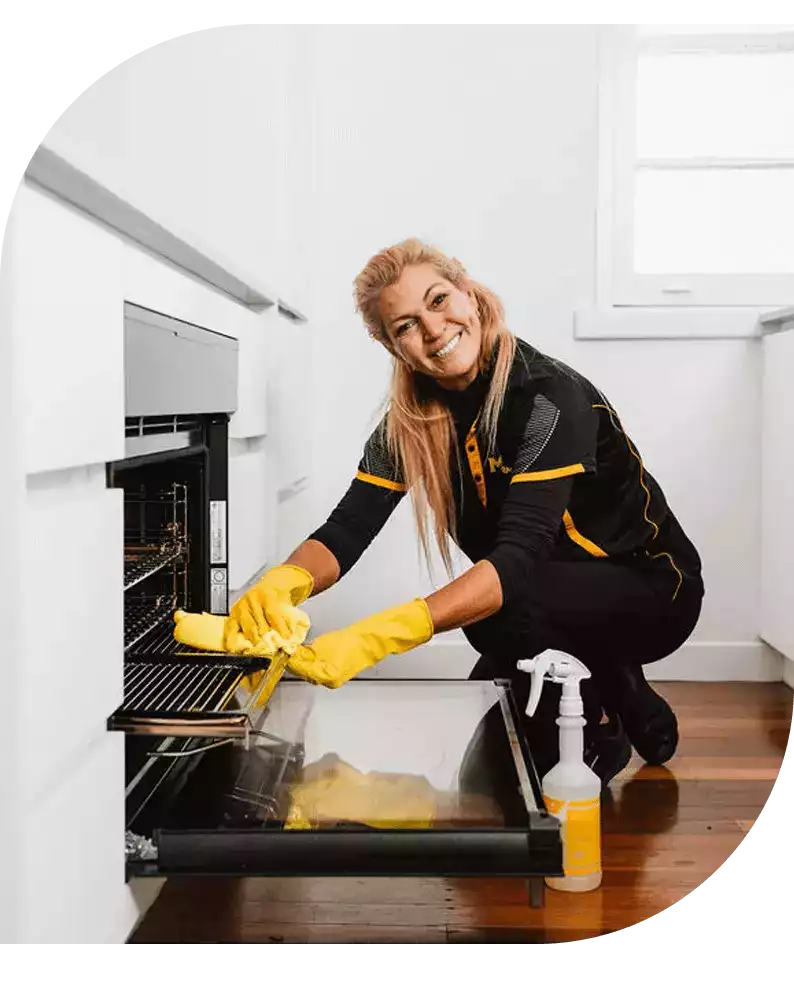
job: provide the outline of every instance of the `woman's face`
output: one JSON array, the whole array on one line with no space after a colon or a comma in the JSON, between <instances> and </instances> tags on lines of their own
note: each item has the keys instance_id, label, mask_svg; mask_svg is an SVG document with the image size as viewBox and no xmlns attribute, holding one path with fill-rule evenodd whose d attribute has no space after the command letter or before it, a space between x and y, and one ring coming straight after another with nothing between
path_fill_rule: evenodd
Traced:
<instances>
[{"instance_id":1,"label":"woman's face","mask_svg":"<svg viewBox=\"0 0 794 1002\"><path fill-rule=\"evenodd\" d=\"M398 282L381 290L379 300L381 317L386 334L395 352L413 368L433 378L446 389L464 390L475 378L479 369L479 357L482 334L476 303L471 293L460 289L444 277L429 263L406 266Z\"/></svg>"}]
</instances>

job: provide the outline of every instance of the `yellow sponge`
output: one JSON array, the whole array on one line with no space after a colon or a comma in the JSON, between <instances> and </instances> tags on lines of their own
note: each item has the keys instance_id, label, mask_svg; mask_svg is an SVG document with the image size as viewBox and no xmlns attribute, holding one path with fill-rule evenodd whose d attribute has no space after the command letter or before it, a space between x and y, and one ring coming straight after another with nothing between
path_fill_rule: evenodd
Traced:
<instances>
[{"instance_id":1,"label":"yellow sponge","mask_svg":"<svg viewBox=\"0 0 794 1002\"><path fill-rule=\"evenodd\" d=\"M304 613L294 610L299 614L292 617L293 632L289 638L285 640L274 630L268 631L254 647L241 633L234 634L235 649L228 652L224 646L224 631L228 617L206 613L188 613L182 610L176 610L174 614L175 628L172 636L180 643L206 651L239 655L271 657L279 650L283 650L290 654L305 640L310 625L308 616Z\"/></svg>"},{"instance_id":2,"label":"yellow sponge","mask_svg":"<svg viewBox=\"0 0 794 1002\"><path fill-rule=\"evenodd\" d=\"M205 613L188 613L182 610L176 610L174 614L175 627L173 635L178 642L202 650L218 653L226 653L223 643L223 636L226 617ZM240 634L235 637L237 647L234 654L252 653L252 645Z\"/></svg>"}]
</instances>

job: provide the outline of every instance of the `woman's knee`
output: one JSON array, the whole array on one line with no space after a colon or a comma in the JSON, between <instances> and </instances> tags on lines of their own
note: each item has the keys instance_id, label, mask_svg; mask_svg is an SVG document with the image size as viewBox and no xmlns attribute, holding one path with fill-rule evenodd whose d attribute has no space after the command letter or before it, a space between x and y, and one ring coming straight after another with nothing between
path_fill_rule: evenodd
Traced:
<instances>
[{"instance_id":1,"label":"woman's knee","mask_svg":"<svg viewBox=\"0 0 794 1002\"><path fill-rule=\"evenodd\" d=\"M483 653L478 659L468 677L472 680L489 680L512 677L516 670L516 660L505 656L491 653Z\"/></svg>"}]
</instances>

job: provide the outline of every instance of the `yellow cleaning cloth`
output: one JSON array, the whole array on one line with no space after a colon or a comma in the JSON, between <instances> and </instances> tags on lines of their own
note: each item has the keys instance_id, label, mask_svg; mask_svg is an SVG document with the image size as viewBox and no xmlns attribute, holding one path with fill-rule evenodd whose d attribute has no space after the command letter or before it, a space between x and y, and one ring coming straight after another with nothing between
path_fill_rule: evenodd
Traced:
<instances>
[{"instance_id":1,"label":"yellow cleaning cloth","mask_svg":"<svg viewBox=\"0 0 794 1002\"><path fill-rule=\"evenodd\" d=\"M294 619L292 635L285 640L274 629L267 632L255 647L241 633L233 634L234 649L228 652L224 646L224 633L228 617L206 613L189 613L178 609L174 614L175 628L173 633L175 640L182 644L206 651L239 655L271 657L280 649L292 654L305 639L310 625L308 616L302 612Z\"/></svg>"},{"instance_id":2,"label":"yellow cleaning cloth","mask_svg":"<svg viewBox=\"0 0 794 1002\"><path fill-rule=\"evenodd\" d=\"M286 829L315 829L337 822L357 822L380 828L431 828L435 816L438 793L424 776L371 772L365 774L344 762L336 754L329 754L304 769L301 781L294 785L291 792L291 805L285 825Z\"/></svg>"}]
</instances>

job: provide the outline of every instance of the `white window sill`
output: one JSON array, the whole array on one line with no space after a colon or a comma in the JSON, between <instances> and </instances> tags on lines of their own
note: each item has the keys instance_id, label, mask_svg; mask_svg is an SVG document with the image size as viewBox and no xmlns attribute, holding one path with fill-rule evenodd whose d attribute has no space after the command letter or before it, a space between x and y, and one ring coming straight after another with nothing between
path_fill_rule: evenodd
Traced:
<instances>
[{"instance_id":1,"label":"white window sill","mask_svg":"<svg viewBox=\"0 0 794 1002\"><path fill-rule=\"evenodd\" d=\"M781 321L777 318L784 313L794 315L794 310L770 310L760 307L615 307L611 308L588 308L574 311L574 339L579 340L634 340L755 339L770 331L761 322L764 317L775 316L774 329L778 330Z\"/></svg>"}]
</instances>

